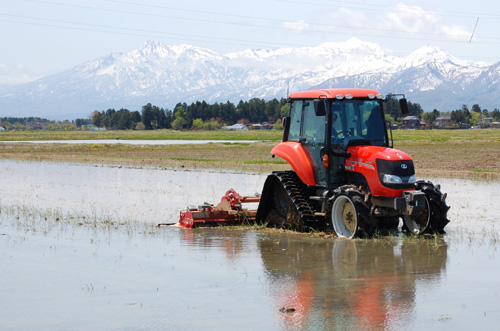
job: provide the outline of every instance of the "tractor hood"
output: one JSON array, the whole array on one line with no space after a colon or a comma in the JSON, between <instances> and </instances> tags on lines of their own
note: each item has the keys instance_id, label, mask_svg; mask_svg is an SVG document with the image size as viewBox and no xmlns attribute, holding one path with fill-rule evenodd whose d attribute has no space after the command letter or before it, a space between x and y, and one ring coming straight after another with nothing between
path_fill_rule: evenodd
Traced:
<instances>
[{"instance_id":1,"label":"tractor hood","mask_svg":"<svg viewBox=\"0 0 500 331\"><path fill-rule=\"evenodd\" d=\"M345 164L345 170L349 172L354 172L362 174L366 180L374 196L400 196L403 190L414 190L415 174L413 162L409 155L399 150L385 147L373 146L353 146L348 148L347 152L351 154L350 158L346 159Z\"/></svg>"},{"instance_id":2,"label":"tractor hood","mask_svg":"<svg viewBox=\"0 0 500 331\"><path fill-rule=\"evenodd\" d=\"M347 152L351 153L351 157L346 161L353 163L360 162L367 166L375 164L376 159L381 159L389 161L412 161L410 156L404 152L392 148L376 146L352 146L348 148Z\"/></svg>"}]
</instances>

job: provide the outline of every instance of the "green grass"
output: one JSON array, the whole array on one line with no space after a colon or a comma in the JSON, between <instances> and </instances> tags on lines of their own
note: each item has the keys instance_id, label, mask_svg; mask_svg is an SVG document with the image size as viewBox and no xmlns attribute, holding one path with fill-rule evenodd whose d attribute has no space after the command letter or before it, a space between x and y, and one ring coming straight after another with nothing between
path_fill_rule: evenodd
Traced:
<instances>
[{"instance_id":1,"label":"green grass","mask_svg":"<svg viewBox=\"0 0 500 331\"><path fill-rule=\"evenodd\" d=\"M500 129L477 129L473 130L397 130L393 131L394 142L404 141L433 142L462 141L480 140L483 141L500 141Z\"/></svg>"},{"instance_id":2,"label":"green grass","mask_svg":"<svg viewBox=\"0 0 500 331\"><path fill-rule=\"evenodd\" d=\"M0 133L0 141L55 140L115 140L119 139L128 140L243 140L278 141L282 139L282 131L266 130L233 131L221 130L206 131L202 130L195 131L187 130L183 131L167 130L152 130L144 131L118 130L116 131L9 131ZM500 129L483 129L481 130L397 130L393 131L394 142L436 142L441 143L451 141L500 141Z\"/></svg>"},{"instance_id":3,"label":"green grass","mask_svg":"<svg viewBox=\"0 0 500 331\"><path fill-rule=\"evenodd\" d=\"M37 140L41 141L46 140L115 140L119 139L126 140L248 140L271 141L279 141L282 137L282 131L268 130L233 131L221 130L205 131L201 130L197 131L185 130L186 131L164 130L133 131L131 130L117 130L115 131L8 131L0 133L0 141L24 141Z\"/></svg>"}]
</instances>

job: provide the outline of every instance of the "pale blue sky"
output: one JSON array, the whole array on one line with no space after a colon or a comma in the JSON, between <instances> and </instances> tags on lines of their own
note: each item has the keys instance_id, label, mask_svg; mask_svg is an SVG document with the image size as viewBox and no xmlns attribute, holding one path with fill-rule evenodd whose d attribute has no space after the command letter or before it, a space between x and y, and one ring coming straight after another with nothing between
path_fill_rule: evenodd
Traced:
<instances>
[{"instance_id":1,"label":"pale blue sky","mask_svg":"<svg viewBox=\"0 0 500 331\"><path fill-rule=\"evenodd\" d=\"M494 63L500 61L500 2L495 0L457 1L412 1L368 0L346 1L322 0L254 0L250 1L230 0L185 0L181 1L133 0L0 0L0 86L22 83L64 70L81 63L111 53L126 52L139 47L148 40L154 39L168 45L185 43L214 50L222 54L246 49L315 46L324 42L343 41L353 37L377 43L399 55L404 56L425 45L434 45L461 59ZM478 16L479 20L471 43L470 41Z\"/></svg>"}]
</instances>

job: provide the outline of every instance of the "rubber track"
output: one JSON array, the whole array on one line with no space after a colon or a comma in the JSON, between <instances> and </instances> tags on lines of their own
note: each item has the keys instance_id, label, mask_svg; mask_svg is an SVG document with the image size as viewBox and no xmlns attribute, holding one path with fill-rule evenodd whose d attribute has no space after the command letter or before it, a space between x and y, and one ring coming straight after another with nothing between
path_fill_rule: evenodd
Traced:
<instances>
[{"instance_id":1,"label":"rubber track","mask_svg":"<svg viewBox=\"0 0 500 331\"><path fill-rule=\"evenodd\" d=\"M276 176L284 187L299 213L305 227L318 228L318 219L315 218L314 212L307 200L308 200L308 196L306 193L306 185L302 182L294 171L277 171L272 173L272 175Z\"/></svg>"}]
</instances>

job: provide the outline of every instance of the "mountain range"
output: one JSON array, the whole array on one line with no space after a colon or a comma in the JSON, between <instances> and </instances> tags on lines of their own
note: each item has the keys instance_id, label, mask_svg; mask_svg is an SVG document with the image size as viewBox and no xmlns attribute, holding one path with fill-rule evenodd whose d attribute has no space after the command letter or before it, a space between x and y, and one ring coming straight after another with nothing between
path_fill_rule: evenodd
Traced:
<instances>
[{"instance_id":1,"label":"mountain range","mask_svg":"<svg viewBox=\"0 0 500 331\"><path fill-rule=\"evenodd\" d=\"M34 116L52 119L64 119L87 118L93 110L120 109L139 110L147 103L172 110L179 101L188 103L204 100L209 103L230 101L234 103L253 98L269 99L286 97L287 92L316 88L348 87L373 88L384 94L391 93L404 93L409 101L419 103L425 111L449 111L460 108L464 103L470 106L477 104L490 110L500 107L500 62L492 65L461 60L436 47L426 45L404 57L397 56L377 44L353 38L346 41L325 43L315 47L281 48L270 50L247 50L223 55L209 49L185 45L167 46L157 41L148 41L139 48L126 53L110 54L84 63L59 73L42 78L36 81L0 89L0 115L17 117Z\"/></svg>"}]
</instances>

